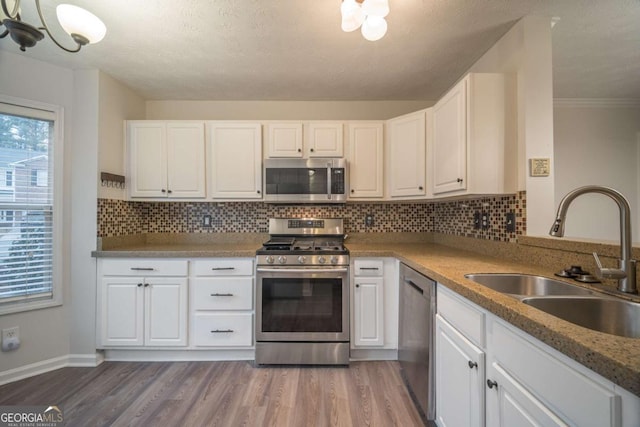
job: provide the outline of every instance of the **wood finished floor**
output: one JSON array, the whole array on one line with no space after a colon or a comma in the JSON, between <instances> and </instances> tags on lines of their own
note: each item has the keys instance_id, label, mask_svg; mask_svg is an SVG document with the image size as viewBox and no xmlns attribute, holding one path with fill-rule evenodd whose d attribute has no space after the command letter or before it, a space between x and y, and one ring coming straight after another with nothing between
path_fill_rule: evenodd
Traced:
<instances>
[{"instance_id":1,"label":"wood finished floor","mask_svg":"<svg viewBox=\"0 0 640 427\"><path fill-rule=\"evenodd\" d=\"M423 425L402 381L397 362L375 361L371 362L354 362L348 367L254 367L251 362L164 362L160 363L106 362L95 368L65 368L6 385L0 387L0 405L57 405L62 407L67 426L276 426L419 426Z\"/></svg>"}]
</instances>

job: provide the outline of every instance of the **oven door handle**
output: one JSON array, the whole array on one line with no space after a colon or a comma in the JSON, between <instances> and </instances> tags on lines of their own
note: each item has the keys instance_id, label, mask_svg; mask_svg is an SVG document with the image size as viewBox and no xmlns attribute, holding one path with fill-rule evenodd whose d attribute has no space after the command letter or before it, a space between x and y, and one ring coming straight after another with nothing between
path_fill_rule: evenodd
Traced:
<instances>
[{"instance_id":1,"label":"oven door handle","mask_svg":"<svg viewBox=\"0 0 640 427\"><path fill-rule=\"evenodd\" d=\"M306 269L281 268L259 268L255 271L259 272L272 273L344 273L348 272L348 268L338 268Z\"/></svg>"}]
</instances>

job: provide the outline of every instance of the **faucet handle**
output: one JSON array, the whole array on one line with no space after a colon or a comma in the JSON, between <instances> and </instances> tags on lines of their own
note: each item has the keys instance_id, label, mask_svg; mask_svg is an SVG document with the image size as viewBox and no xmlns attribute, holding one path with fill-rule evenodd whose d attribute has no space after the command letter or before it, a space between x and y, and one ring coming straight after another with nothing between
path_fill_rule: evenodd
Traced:
<instances>
[{"instance_id":1,"label":"faucet handle","mask_svg":"<svg viewBox=\"0 0 640 427\"><path fill-rule=\"evenodd\" d=\"M627 276L626 272L621 269L609 268L603 268L599 257L596 252L593 252L593 256L595 260L597 268L596 269L596 275L598 278L613 279L621 279Z\"/></svg>"}]
</instances>

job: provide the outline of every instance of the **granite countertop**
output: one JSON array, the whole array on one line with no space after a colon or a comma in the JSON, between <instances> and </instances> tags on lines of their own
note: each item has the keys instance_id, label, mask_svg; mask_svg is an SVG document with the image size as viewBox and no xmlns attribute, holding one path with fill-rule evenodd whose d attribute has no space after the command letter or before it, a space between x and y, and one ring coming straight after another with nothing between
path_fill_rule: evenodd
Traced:
<instances>
[{"instance_id":1,"label":"granite countertop","mask_svg":"<svg viewBox=\"0 0 640 427\"><path fill-rule=\"evenodd\" d=\"M518 263L433 243L359 243L354 241L346 243L352 257L393 257L431 278L566 355L632 393L640 397L640 339L620 337L590 330L562 320L527 305L513 298L490 289L465 278L465 274L474 273L509 272L531 274L553 277L553 271L538 266ZM118 257L253 257L260 244L256 241L206 243L173 243L167 242L137 242L95 251L92 256L103 258ZM578 284L583 287L595 289L585 284Z\"/></svg>"}]
</instances>

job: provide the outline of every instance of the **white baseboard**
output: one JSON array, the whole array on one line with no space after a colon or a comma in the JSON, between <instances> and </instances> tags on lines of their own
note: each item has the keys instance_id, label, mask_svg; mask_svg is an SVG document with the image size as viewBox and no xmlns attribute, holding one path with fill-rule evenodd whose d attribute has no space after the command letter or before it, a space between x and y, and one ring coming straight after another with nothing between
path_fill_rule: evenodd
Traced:
<instances>
[{"instance_id":1,"label":"white baseboard","mask_svg":"<svg viewBox=\"0 0 640 427\"><path fill-rule=\"evenodd\" d=\"M0 385L6 384L24 379L62 368L71 366L76 367L97 367L104 359L100 353L93 354L73 354L61 356L41 361L5 371L0 372Z\"/></svg>"},{"instance_id":2,"label":"white baseboard","mask_svg":"<svg viewBox=\"0 0 640 427\"><path fill-rule=\"evenodd\" d=\"M221 349L211 350L105 350L105 361L150 362L183 361L222 361L245 360L255 360L255 349L250 349L233 349L225 350Z\"/></svg>"}]
</instances>

